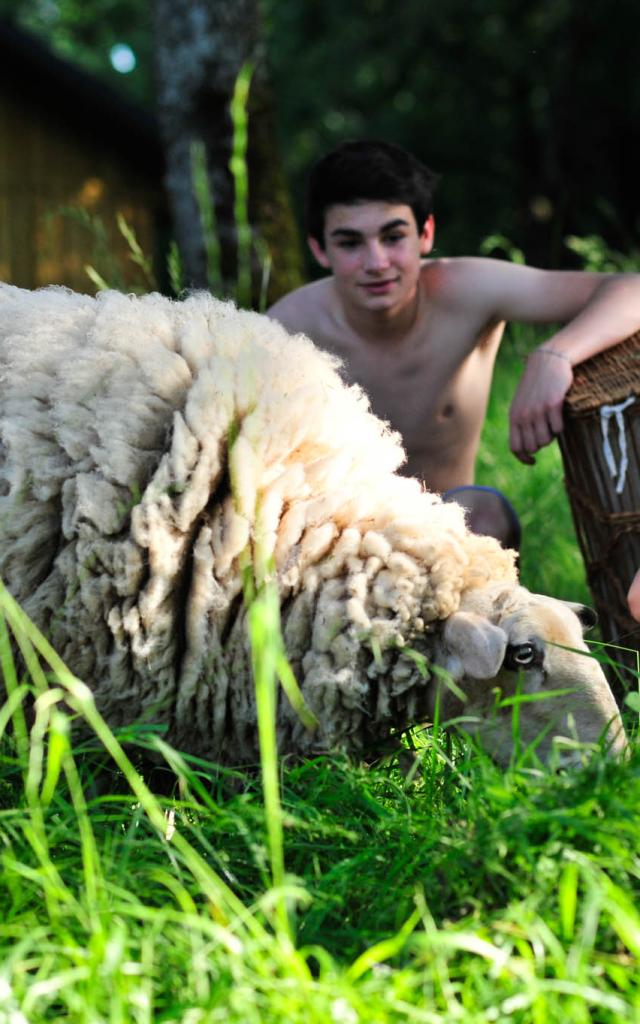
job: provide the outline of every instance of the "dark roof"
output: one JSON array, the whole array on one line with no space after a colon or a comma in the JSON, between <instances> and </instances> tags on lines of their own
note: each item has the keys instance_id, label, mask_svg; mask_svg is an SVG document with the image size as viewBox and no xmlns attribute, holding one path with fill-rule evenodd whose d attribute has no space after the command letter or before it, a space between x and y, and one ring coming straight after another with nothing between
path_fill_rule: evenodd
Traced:
<instances>
[{"instance_id":1,"label":"dark roof","mask_svg":"<svg viewBox=\"0 0 640 1024\"><path fill-rule=\"evenodd\" d=\"M101 80L56 55L38 38L0 17L0 88L41 111L64 127L71 127L75 133L87 136L93 146L100 146L117 151L121 158L159 179L162 172L163 156L158 125L153 115L130 101Z\"/></svg>"}]
</instances>

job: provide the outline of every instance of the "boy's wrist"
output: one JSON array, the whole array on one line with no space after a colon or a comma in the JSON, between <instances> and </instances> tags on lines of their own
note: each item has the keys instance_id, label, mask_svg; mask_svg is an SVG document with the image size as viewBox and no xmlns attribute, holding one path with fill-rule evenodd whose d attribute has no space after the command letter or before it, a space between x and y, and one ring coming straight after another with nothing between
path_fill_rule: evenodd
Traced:
<instances>
[{"instance_id":1,"label":"boy's wrist","mask_svg":"<svg viewBox=\"0 0 640 1024\"><path fill-rule=\"evenodd\" d=\"M559 359L566 362L571 366L573 365L571 357L565 352L551 345L545 344L531 351L526 357L527 359L531 357L540 355L544 357L549 357Z\"/></svg>"}]
</instances>

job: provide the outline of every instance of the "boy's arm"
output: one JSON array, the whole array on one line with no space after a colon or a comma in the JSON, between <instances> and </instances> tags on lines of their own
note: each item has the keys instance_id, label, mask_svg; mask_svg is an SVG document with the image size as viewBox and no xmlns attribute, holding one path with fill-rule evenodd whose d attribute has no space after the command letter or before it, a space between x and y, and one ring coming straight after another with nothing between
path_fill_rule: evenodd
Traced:
<instances>
[{"instance_id":1,"label":"boy's arm","mask_svg":"<svg viewBox=\"0 0 640 1024\"><path fill-rule=\"evenodd\" d=\"M634 577L628 592L627 599L629 610L632 616L635 620L640 622L640 568Z\"/></svg>"},{"instance_id":2,"label":"boy's arm","mask_svg":"<svg viewBox=\"0 0 640 1024\"><path fill-rule=\"evenodd\" d=\"M554 439L563 430L562 405L573 380L572 367L622 341L640 328L640 275L614 275L600 279L580 311L563 327L530 354L510 408L510 448L522 462L532 465L534 453Z\"/></svg>"},{"instance_id":3,"label":"boy's arm","mask_svg":"<svg viewBox=\"0 0 640 1024\"><path fill-rule=\"evenodd\" d=\"M495 260L469 259L456 261L456 271L444 275L448 300L475 310L486 322L500 320L545 323L561 322L565 325L530 354L510 409L510 447L514 454L524 463L534 463L533 454L552 440L562 429L562 404L573 379L572 367L628 337L640 328L640 274L606 274L566 271L545 271Z\"/></svg>"}]
</instances>

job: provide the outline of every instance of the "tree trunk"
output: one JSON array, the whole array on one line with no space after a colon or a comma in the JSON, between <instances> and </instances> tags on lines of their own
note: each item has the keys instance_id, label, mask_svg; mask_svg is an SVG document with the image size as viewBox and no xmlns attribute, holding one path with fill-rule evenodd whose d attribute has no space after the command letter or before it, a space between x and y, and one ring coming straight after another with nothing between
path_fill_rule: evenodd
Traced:
<instances>
[{"instance_id":1,"label":"tree trunk","mask_svg":"<svg viewBox=\"0 0 640 1024\"><path fill-rule=\"evenodd\" d=\"M248 59L255 65L249 108L249 195L253 229L270 247L273 269L269 292L270 301L301 282L300 246L275 143L260 37L257 0L154 0L154 20L158 111L166 154L166 185L177 243L182 257L184 284L188 287L209 287L205 244L192 183L191 144L200 139L205 145L210 193L214 201L225 292L232 294L236 271L236 241L233 180L228 167L234 131L228 107L239 70Z\"/></svg>"}]
</instances>

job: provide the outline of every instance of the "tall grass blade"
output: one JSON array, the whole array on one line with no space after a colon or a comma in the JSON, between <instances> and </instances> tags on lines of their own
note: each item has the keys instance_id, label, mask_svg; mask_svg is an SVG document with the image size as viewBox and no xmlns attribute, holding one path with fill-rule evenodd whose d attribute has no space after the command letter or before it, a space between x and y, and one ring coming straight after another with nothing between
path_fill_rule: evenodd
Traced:
<instances>
[{"instance_id":1,"label":"tall grass blade","mask_svg":"<svg viewBox=\"0 0 640 1024\"><path fill-rule=\"evenodd\" d=\"M190 150L192 185L195 199L198 207L206 256L207 274L210 290L219 297L223 297L224 293L221 258L221 250L215 210L215 201L208 172L206 150L204 143L200 140L194 140L191 144Z\"/></svg>"},{"instance_id":2,"label":"tall grass blade","mask_svg":"<svg viewBox=\"0 0 640 1024\"><path fill-rule=\"evenodd\" d=\"M278 771L278 759L276 733L277 669L277 645L274 641L274 633L280 627L273 614L273 604L264 586L248 608L248 623L251 646L251 658L257 708L261 766L267 833L273 886L276 891L275 911L277 928L280 934L291 940L291 929L284 894L285 873L283 827Z\"/></svg>"},{"instance_id":3,"label":"tall grass blade","mask_svg":"<svg viewBox=\"0 0 640 1024\"><path fill-rule=\"evenodd\" d=\"M116 222L119 230L126 242L129 249L129 258L141 271L147 286L153 290L156 288L155 276L150 258L145 254L137 238L135 231L131 225L130 226L122 213L119 210L116 215Z\"/></svg>"},{"instance_id":4,"label":"tall grass blade","mask_svg":"<svg viewBox=\"0 0 640 1024\"><path fill-rule=\"evenodd\" d=\"M423 915L422 908L417 908L407 921L395 935L370 947L354 961L348 970L348 975L352 980L356 980L376 965L382 963L401 952L410 936L420 922Z\"/></svg>"},{"instance_id":5,"label":"tall grass blade","mask_svg":"<svg viewBox=\"0 0 640 1024\"><path fill-rule=\"evenodd\" d=\"M172 239L169 248L167 256L167 269L171 291L175 297L179 297L183 291L184 285L182 262L178 246L174 238Z\"/></svg>"},{"instance_id":6,"label":"tall grass blade","mask_svg":"<svg viewBox=\"0 0 640 1024\"><path fill-rule=\"evenodd\" d=\"M574 861L570 861L565 864L559 881L558 896L563 937L567 940L571 941L574 935L575 923L578 900L578 866Z\"/></svg>"},{"instance_id":7,"label":"tall grass blade","mask_svg":"<svg viewBox=\"0 0 640 1024\"><path fill-rule=\"evenodd\" d=\"M253 65L247 61L242 67L236 79L230 107L230 111L233 127L232 151L229 166L234 182L234 214L237 242L237 273L235 299L240 307L250 308L252 299L252 275L251 268L252 230L249 221L248 200L249 190L247 160L248 134L248 120L247 105L253 70Z\"/></svg>"},{"instance_id":8,"label":"tall grass blade","mask_svg":"<svg viewBox=\"0 0 640 1024\"><path fill-rule=\"evenodd\" d=\"M19 686L13 653L5 616L0 608L0 665L8 698L7 704L2 709L0 736L4 733L8 721L12 720L19 762L24 766L27 762L29 750L28 730L22 700L27 691L26 684Z\"/></svg>"},{"instance_id":9,"label":"tall grass blade","mask_svg":"<svg viewBox=\"0 0 640 1024\"><path fill-rule=\"evenodd\" d=\"M114 285L110 285L92 264L85 264L84 268L85 272L98 291L107 291Z\"/></svg>"}]
</instances>

